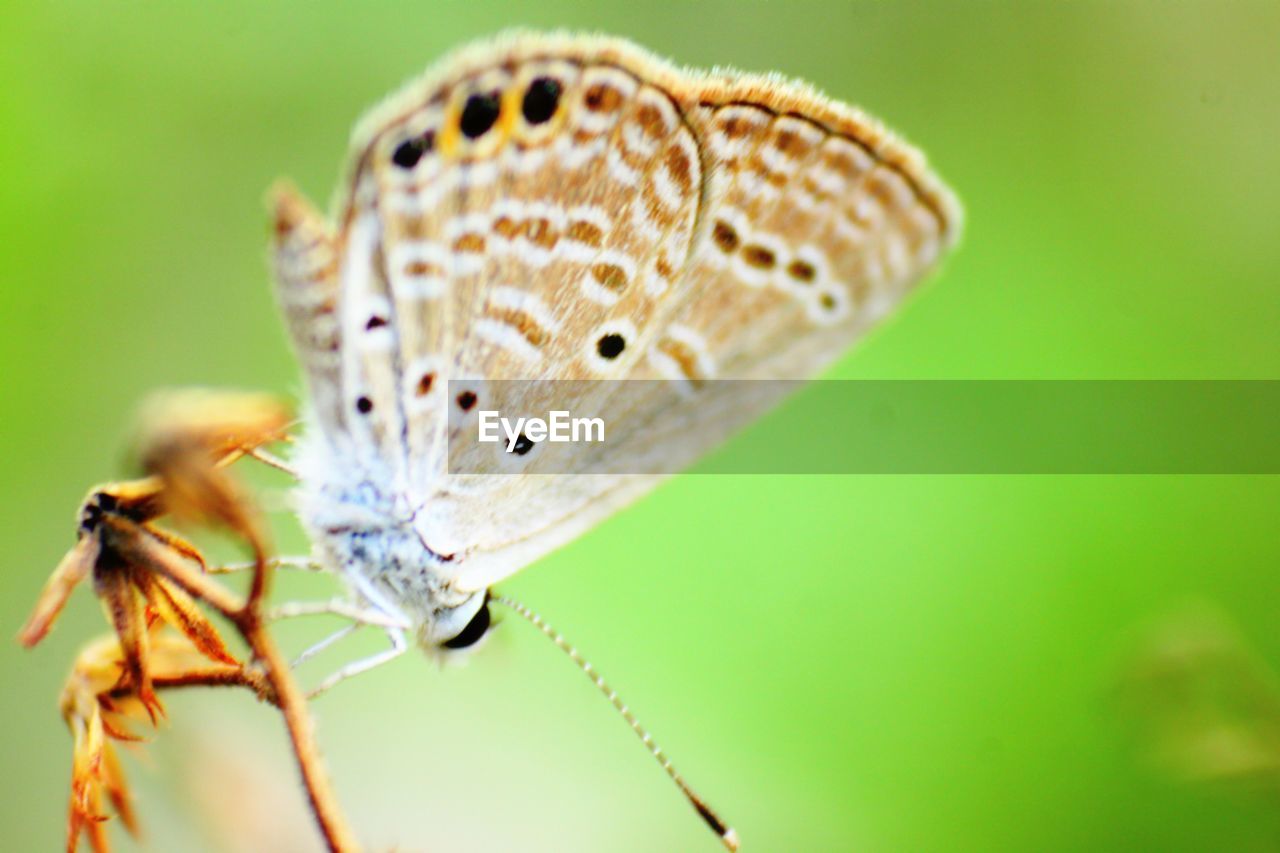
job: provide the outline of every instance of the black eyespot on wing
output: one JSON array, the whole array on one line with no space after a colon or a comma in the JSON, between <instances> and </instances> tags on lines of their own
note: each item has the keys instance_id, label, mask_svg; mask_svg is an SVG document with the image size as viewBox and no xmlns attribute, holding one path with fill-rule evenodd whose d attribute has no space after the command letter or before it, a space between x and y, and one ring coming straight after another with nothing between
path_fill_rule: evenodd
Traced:
<instances>
[{"instance_id":1,"label":"black eyespot on wing","mask_svg":"<svg viewBox=\"0 0 1280 853\"><path fill-rule=\"evenodd\" d=\"M794 279L805 284L812 283L816 277L816 271L813 265L804 261L799 260L795 260L788 265L787 270L788 274Z\"/></svg>"},{"instance_id":2,"label":"black eyespot on wing","mask_svg":"<svg viewBox=\"0 0 1280 853\"><path fill-rule=\"evenodd\" d=\"M381 316L373 315L368 320L365 327L368 332L378 328L385 327L388 325L387 319Z\"/></svg>"},{"instance_id":3,"label":"black eyespot on wing","mask_svg":"<svg viewBox=\"0 0 1280 853\"><path fill-rule=\"evenodd\" d=\"M460 129L465 136L471 139L476 139L488 131L495 124L500 112L500 98L498 92L472 94L467 100L463 109L460 121Z\"/></svg>"},{"instance_id":4,"label":"black eyespot on wing","mask_svg":"<svg viewBox=\"0 0 1280 853\"><path fill-rule=\"evenodd\" d=\"M740 238L733 226L722 220L717 220L713 226L712 239L724 254L730 254L737 250L740 243Z\"/></svg>"},{"instance_id":5,"label":"black eyespot on wing","mask_svg":"<svg viewBox=\"0 0 1280 853\"><path fill-rule=\"evenodd\" d=\"M421 374L416 386L416 392L417 396L421 397L426 395L430 392L434 382L435 377L434 373L427 373Z\"/></svg>"},{"instance_id":6,"label":"black eyespot on wing","mask_svg":"<svg viewBox=\"0 0 1280 853\"><path fill-rule=\"evenodd\" d=\"M532 125L542 124L551 119L555 114L562 91L562 86L557 80L547 77L539 77L532 81L524 97L522 105L522 112L527 122Z\"/></svg>"},{"instance_id":7,"label":"black eyespot on wing","mask_svg":"<svg viewBox=\"0 0 1280 853\"><path fill-rule=\"evenodd\" d=\"M457 395L456 401L460 409L465 412L470 411L475 405L477 401L476 393L469 391L465 391Z\"/></svg>"},{"instance_id":8,"label":"black eyespot on wing","mask_svg":"<svg viewBox=\"0 0 1280 853\"><path fill-rule=\"evenodd\" d=\"M482 638L491 626L492 622L486 594L486 601L463 629L454 637L441 643L442 647L453 650L465 648L473 645Z\"/></svg>"},{"instance_id":9,"label":"black eyespot on wing","mask_svg":"<svg viewBox=\"0 0 1280 853\"><path fill-rule=\"evenodd\" d=\"M758 269L769 270L773 268L776 262L776 257L773 252L768 249L761 246L753 245L748 245L743 250L743 259L749 265Z\"/></svg>"},{"instance_id":10,"label":"black eyespot on wing","mask_svg":"<svg viewBox=\"0 0 1280 853\"><path fill-rule=\"evenodd\" d=\"M534 447L534 442L523 433L520 433L510 451L521 456L525 455Z\"/></svg>"},{"instance_id":11,"label":"black eyespot on wing","mask_svg":"<svg viewBox=\"0 0 1280 853\"><path fill-rule=\"evenodd\" d=\"M597 351L601 357L611 360L616 358L624 351L626 344L624 337L616 333L611 333L601 336L597 342Z\"/></svg>"},{"instance_id":12,"label":"black eyespot on wing","mask_svg":"<svg viewBox=\"0 0 1280 853\"><path fill-rule=\"evenodd\" d=\"M434 131L428 131L423 134L406 140L399 144L394 150L392 156L393 163L403 169L411 169L415 167L422 157L434 147Z\"/></svg>"},{"instance_id":13,"label":"black eyespot on wing","mask_svg":"<svg viewBox=\"0 0 1280 853\"><path fill-rule=\"evenodd\" d=\"M373 410L373 402L368 396L360 396L356 401L356 408L359 413L363 414L367 414Z\"/></svg>"}]
</instances>

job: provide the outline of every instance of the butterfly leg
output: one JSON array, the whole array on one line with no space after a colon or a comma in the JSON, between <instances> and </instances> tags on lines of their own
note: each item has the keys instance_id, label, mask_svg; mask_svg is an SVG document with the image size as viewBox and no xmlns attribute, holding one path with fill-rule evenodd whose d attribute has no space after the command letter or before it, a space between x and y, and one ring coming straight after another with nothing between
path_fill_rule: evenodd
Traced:
<instances>
[{"instance_id":1,"label":"butterfly leg","mask_svg":"<svg viewBox=\"0 0 1280 853\"><path fill-rule=\"evenodd\" d=\"M363 626L355 621L317 642L303 651L291 662L290 667L296 669L308 660L335 643L343 639Z\"/></svg>"},{"instance_id":2,"label":"butterfly leg","mask_svg":"<svg viewBox=\"0 0 1280 853\"><path fill-rule=\"evenodd\" d=\"M392 645L390 649L346 665L326 678L308 694L308 699L313 699L326 692L339 683L351 677L368 671L397 658L407 651L408 645L403 630L387 629L386 634Z\"/></svg>"},{"instance_id":3,"label":"butterfly leg","mask_svg":"<svg viewBox=\"0 0 1280 853\"><path fill-rule=\"evenodd\" d=\"M329 601L311 602L289 602L278 605L268 612L268 618L273 621L304 616L323 615L334 615L349 620L358 626L369 625L391 629L405 630L410 627L408 621L402 616L377 608L365 608L341 599L334 599Z\"/></svg>"},{"instance_id":4,"label":"butterfly leg","mask_svg":"<svg viewBox=\"0 0 1280 853\"><path fill-rule=\"evenodd\" d=\"M245 454L270 467L283 472L296 480L299 479L296 469L278 456L260 447L245 448Z\"/></svg>"},{"instance_id":5,"label":"butterfly leg","mask_svg":"<svg viewBox=\"0 0 1280 853\"><path fill-rule=\"evenodd\" d=\"M279 556L268 559L267 564L269 568L314 572L324 572L326 568L309 556ZM211 574L228 574L253 570L256 564L251 561L232 563L221 566L211 566L206 570Z\"/></svg>"}]
</instances>

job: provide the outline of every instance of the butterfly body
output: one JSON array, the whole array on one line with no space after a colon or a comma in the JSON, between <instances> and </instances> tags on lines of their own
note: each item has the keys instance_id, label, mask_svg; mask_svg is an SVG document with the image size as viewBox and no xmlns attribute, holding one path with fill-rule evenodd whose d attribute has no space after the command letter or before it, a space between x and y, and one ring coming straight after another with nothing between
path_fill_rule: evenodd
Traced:
<instances>
[{"instance_id":1,"label":"butterfly body","mask_svg":"<svg viewBox=\"0 0 1280 853\"><path fill-rule=\"evenodd\" d=\"M276 192L276 264L281 301L309 382L312 416L301 457L302 515L325 563L343 572L367 603L405 616L425 646L448 641L482 611L488 586L577 535L657 483L656 471L613 476L511 477L501 447L462 474L450 473L449 447L476 423L490 380L664 380L681 386L689 405L624 399L611 441L617 450L655 459L674 435L696 456L755 414L716 379L803 379L817 373L901 300L957 238L959 207L917 154L859 112L777 78L683 72L624 42L603 38L517 34L465 49L374 110L358 127L333 225L286 188ZM585 383L565 405L597 406L627 383ZM519 462L536 474L539 450Z\"/></svg>"},{"instance_id":2,"label":"butterfly body","mask_svg":"<svg viewBox=\"0 0 1280 853\"><path fill-rule=\"evenodd\" d=\"M322 563L342 574L365 603L407 624L422 648L432 649L458 635L484 605L485 591L462 590L449 584L451 556L439 554L431 548L421 527L423 514L407 493L388 490L363 470L351 478L352 470L334 470L329 448L323 443L309 440L300 448L299 469L312 475L299 490L299 510Z\"/></svg>"}]
</instances>

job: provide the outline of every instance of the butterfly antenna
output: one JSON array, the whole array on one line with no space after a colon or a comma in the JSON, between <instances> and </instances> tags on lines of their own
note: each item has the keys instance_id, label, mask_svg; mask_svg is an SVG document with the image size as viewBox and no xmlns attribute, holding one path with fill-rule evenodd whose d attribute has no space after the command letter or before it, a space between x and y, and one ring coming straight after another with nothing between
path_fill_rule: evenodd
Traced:
<instances>
[{"instance_id":1,"label":"butterfly antenna","mask_svg":"<svg viewBox=\"0 0 1280 853\"><path fill-rule=\"evenodd\" d=\"M490 601L498 603L512 610L540 631L573 661L618 712L705 822L717 835L730 851L738 851L739 843L738 836L700 796L693 791L649 732L638 720L630 709L589 662L561 634L527 606L504 596L491 595Z\"/></svg>"}]
</instances>

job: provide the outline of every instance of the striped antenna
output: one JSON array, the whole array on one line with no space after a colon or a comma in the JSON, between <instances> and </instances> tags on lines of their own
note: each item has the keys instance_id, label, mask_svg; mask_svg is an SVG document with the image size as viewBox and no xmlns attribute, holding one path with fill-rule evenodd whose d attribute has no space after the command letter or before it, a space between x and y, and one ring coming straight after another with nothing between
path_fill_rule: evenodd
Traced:
<instances>
[{"instance_id":1,"label":"striped antenna","mask_svg":"<svg viewBox=\"0 0 1280 853\"><path fill-rule=\"evenodd\" d=\"M490 600L509 608L535 627L567 655L592 682L618 712L705 822L717 835L730 851L738 851L739 839L734 829L726 824L718 815L687 783L645 727L640 723L631 710L589 662L561 634L527 606L504 596L491 594Z\"/></svg>"}]
</instances>

